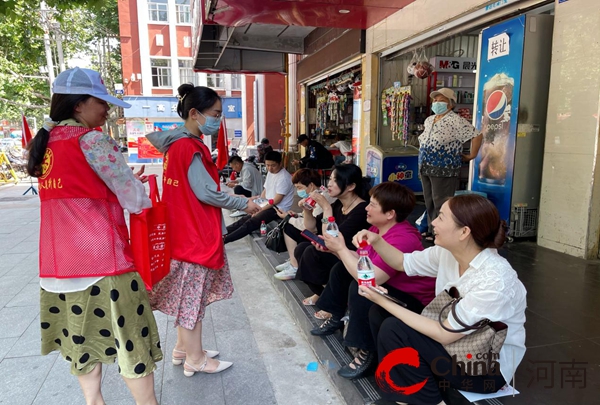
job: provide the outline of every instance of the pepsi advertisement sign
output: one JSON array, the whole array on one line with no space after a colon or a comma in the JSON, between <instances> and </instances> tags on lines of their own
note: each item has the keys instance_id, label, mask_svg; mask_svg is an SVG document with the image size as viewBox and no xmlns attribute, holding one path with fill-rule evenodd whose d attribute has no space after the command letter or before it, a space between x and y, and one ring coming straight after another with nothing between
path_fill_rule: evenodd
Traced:
<instances>
[{"instance_id":1,"label":"pepsi advertisement sign","mask_svg":"<svg viewBox=\"0 0 600 405\"><path fill-rule=\"evenodd\" d=\"M482 145L474 163L472 190L486 193L489 199L496 205L502 219L508 222L510 217L519 101L523 60L525 16L521 16L483 30L479 66L479 82L477 92L477 100L476 127L483 135ZM500 38L505 47L505 52L496 52L488 47L497 45ZM494 57L490 58L491 53Z\"/></svg>"}]
</instances>

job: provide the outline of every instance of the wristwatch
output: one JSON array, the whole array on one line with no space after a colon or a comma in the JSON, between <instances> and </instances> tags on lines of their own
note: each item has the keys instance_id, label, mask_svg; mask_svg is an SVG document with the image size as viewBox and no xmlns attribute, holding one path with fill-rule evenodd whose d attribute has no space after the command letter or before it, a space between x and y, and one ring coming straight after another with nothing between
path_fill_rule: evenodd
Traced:
<instances>
[{"instance_id":1,"label":"wristwatch","mask_svg":"<svg viewBox=\"0 0 600 405\"><path fill-rule=\"evenodd\" d=\"M328 224L328 218L323 217L321 220L322 224Z\"/></svg>"}]
</instances>

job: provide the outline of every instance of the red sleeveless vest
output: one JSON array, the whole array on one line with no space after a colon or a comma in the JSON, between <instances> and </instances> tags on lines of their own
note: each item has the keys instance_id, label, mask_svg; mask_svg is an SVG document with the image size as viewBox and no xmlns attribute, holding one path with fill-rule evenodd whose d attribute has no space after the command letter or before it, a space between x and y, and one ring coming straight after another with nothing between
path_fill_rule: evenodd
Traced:
<instances>
[{"instance_id":1,"label":"red sleeveless vest","mask_svg":"<svg viewBox=\"0 0 600 405\"><path fill-rule=\"evenodd\" d=\"M224 266L224 247L222 235L222 213L220 208L200 202L191 188L188 178L188 170L195 154L199 153L206 169L220 191L218 171L212 160L209 150L201 141L186 137L178 140L171 144L164 157L163 170L163 199L168 207L168 216L171 239L171 258L185 262L199 264L208 268L217 270Z\"/></svg>"},{"instance_id":2,"label":"red sleeveless vest","mask_svg":"<svg viewBox=\"0 0 600 405\"><path fill-rule=\"evenodd\" d=\"M39 179L39 192L41 204L40 257L40 277L70 278L111 276L134 271L133 262L123 210L116 196L92 169L87 162L79 144L80 137L93 129L83 127L67 126L59 126L52 130L42 166L42 175Z\"/></svg>"}]
</instances>

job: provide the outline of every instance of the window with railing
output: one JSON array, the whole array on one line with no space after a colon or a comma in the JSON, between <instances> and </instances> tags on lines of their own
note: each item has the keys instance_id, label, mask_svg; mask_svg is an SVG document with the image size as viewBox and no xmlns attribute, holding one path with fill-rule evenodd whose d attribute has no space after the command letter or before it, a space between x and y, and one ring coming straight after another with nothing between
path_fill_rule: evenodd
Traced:
<instances>
[{"instance_id":1,"label":"window with railing","mask_svg":"<svg viewBox=\"0 0 600 405\"><path fill-rule=\"evenodd\" d=\"M199 75L193 71L193 60L178 60L179 67L180 83L182 84L187 83L191 83L196 86L200 85L199 79Z\"/></svg>"},{"instance_id":2,"label":"window with railing","mask_svg":"<svg viewBox=\"0 0 600 405\"><path fill-rule=\"evenodd\" d=\"M224 75L222 74L208 74L207 77L207 86L213 88L218 88L222 89L225 88L225 84Z\"/></svg>"},{"instance_id":3,"label":"window with railing","mask_svg":"<svg viewBox=\"0 0 600 405\"><path fill-rule=\"evenodd\" d=\"M241 90L241 75L239 74L232 74L231 77L231 90Z\"/></svg>"},{"instance_id":4,"label":"window with railing","mask_svg":"<svg viewBox=\"0 0 600 405\"><path fill-rule=\"evenodd\" d=\"M190 0L175 0L175 8L177 11L177 24L187 24L191 23L190 4Z\"/></svg>"},{"instance_id":5,"label":"window with railing","mask_svg":"<svg viewBox=\"0 0 600 405\"><path fill-rule=\"evenodd\" d=\"M168 7L167 0L148 0L148 5L149 19L151 22L155 22L168 23Z\"/></svg>"},{"instance_id":6,"label":"window with railing","mask_svg":"<svg viewBox=\"0 0 600 405\"><path fill-rule=\"evenodd\" d=\"M169 59L150 59L151 64L152 80L152 87L171 87L171 64Z\"/></svg>"}]
</instances>

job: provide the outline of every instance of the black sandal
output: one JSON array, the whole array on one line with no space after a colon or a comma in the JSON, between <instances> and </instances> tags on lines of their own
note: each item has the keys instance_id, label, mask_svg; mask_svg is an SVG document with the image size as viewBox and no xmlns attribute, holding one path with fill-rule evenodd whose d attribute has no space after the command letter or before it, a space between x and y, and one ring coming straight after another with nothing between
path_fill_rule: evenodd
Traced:
<instances>
[{"instance_id":1,"label":"black sandal","mask_svg":"<svg viewBox=\"0 0 600 405\"><path fill-rule=\"evenodd\" d=\"M346 365L338 370L337 374L344 378L350 379L354 379L362 377L368 370L375 361L375 353L360 349L350 364ZM354 368L350 367L353 363Z\"/></svg>"}]
</instances>

